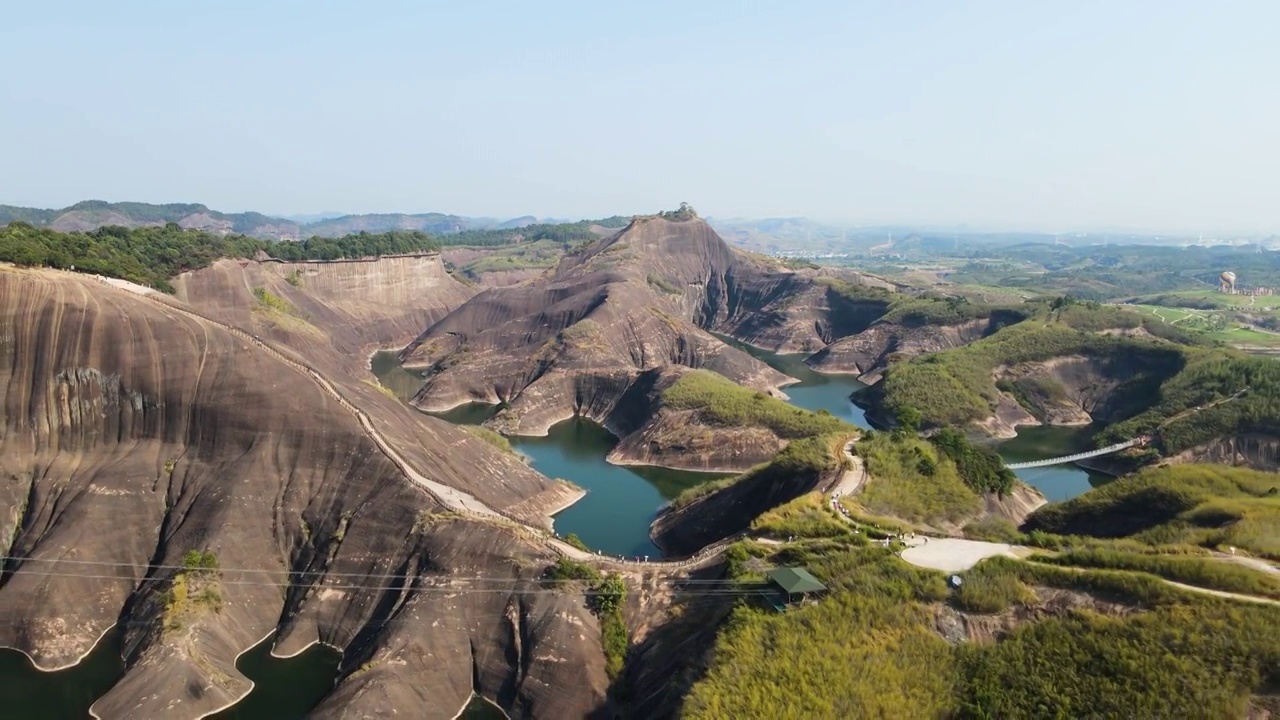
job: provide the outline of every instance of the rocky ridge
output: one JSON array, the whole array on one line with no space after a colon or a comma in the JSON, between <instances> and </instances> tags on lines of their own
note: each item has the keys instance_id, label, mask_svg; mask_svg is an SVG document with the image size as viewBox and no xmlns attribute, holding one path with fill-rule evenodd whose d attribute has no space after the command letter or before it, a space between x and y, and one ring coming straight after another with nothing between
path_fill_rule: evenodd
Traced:
<instances>
[{"instance_id":1,"label":"rocky ridge","mask_svg":"<svg viewBox=\"0 0 1280 720\"><path fill-rule=\"evenodd\" d=\"M4 605L31 609L0 627L0 643L22 648L44 667L75 661L113 622L126 621L127 676L94 707L100 717L145 716L199 715L233 702L248 686L233 666L236 654L278 629L277 650L288 654L315 640L334 644L353 658L395 650L397 662L459 646L479 655L473 662L430 663L413 684L431 691L440 717L451 717L475 688L543 717L579 716L600 702L604 684L599 644L581 600L534 591L536 570L554 554L500 527L449 518L371 441L358 420L301 374L222 328L84 278L62 273L0 271L0 386L6 386L0 476L6 478L4 503L13 513L6 553L25 558L0 586ZM441 482L470 487L498 507L526 502L550 484L514 459L453 428L432 428L433 438L417 439L438 461L427 465ZM346 711L380 714L416 705L397 673L357 675L362 691L349 699ZM151 569L156 565L181 568L187 550L213 552L220 567L195 597L176 594L178 570ZM342 573L402 574L413 581L385 590L343 583ZM467 594L467 576L510 577L509 594L485 594L483 604ZM440 600L440 582L473 613L420 614L413 608ZM513 642L571 662L509 664ZM478 628L469 617L507 618L513 605L524 631ZM289 591L245 579L305 571L311 580L292 584ZM119 580L95 578L75 563L107 563ZM409 412L406 432L413 436L421 423ZM580 687L580 692L547 694L552 687ZM572 667L573 680L554 676Z\"/></svg>"}]
</instances>

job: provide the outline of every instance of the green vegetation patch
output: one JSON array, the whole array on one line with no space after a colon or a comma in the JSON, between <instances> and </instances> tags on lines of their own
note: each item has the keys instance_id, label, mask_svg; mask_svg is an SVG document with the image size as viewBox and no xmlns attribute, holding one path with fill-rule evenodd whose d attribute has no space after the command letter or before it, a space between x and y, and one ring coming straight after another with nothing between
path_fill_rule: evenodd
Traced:
<instances>
[{"instance_id":1,"label":"green vegetation patch","mask_svg":"<svg viewBox=\"0 0 1280 720\"><path fill-rule=\"evenodd\" d=\"M175 573L160 600L163 604L162 617L162 628L166 633L179 632L184 629L193 617L205 612L221 612L223 600L218 583L218 560L215 553L193 549L184 554L182 561L183 570Z\"/></svg>"},{"instance_id":2,"label":"green vegetation patch","mask_svg":"<svg viewBox=\"0 0 1280 720\"><path fill-rule=\"evenodd\" d=\"M919 408L925 427L961 426L991 416L999 397L993 374L997 367L1074 355L1104 358L1126 357L1129 366L1140 369L1129 383L1132 388L1141 387L1153 394L1160 382L1178 373L1186 363L1186 348L1156 341L1088 332L1074 328L1064 322L1031 320L1004 328L992 335L963 347L919 357L891 365L874 391L886 413L894 417L906 407Z\"/></svg>"},{"instance_id":3,"label":"green vegetation patch","mask_svg":"<svg viewBox=\"0 0 1280 720\"><path fill-rule=\"evenodd\" d=\"M924 718L944 716L954 704L956 676L951 652L946 643L931 630L929 613L920 605L902 605L888 598L841 592L824 601L782 613L745 606L736 609L720 633L706 676L695 685L684 703L683 718Z\"/></svg>"},{"instance_id":4,"label":"green vegetation patch","mask_svg":"<svg viewBox=\"0 0 1280 720\"><path fill-rule=\"evenodd\" d=\"M851 548L815 541L791 545L770 557L760 546L734 546L733 577L744 594L759 584L755 564L804 564L832 590L825 599L778 613L761 602L743 601L721 628L706 672L688 694L681 716L700 718L743 717L912 717L1004 718L1027 717L1241 717L1248 697L1280 682L1280 609L1195 596L1141 574L1095 570L1081 571L1002 558L987 560L965 573L961 591L948 592L942 574L909 567L891 553L877 548ZM1136 604L1141 610L1111 617L1083 609L1060 615L1031 613L1006 637L994 643L947 643L940 638L932 605L943 599L968 612L999 612L1013 605L1038 603L1033 587L1057 587Z\"/></svg>"},{"instance_id":5,"label":"green vegetation patch","mask_svg":"<svg viewBox=\"0 0 1280 720\"><path fill-rule=\"evenodd\" d=\"M682 294L681 289L676 285L670 281L660 276L650 273L647 277L648 284L658 290L667 294L678 295Z\"/></svg>"},{"instance_id":6,"label":"green vegetation patch","mask_svg":"<svg viewBox=\"0 0 1280 720\"><path fill-rule=\"evenodd\" d=\"M750 527L753 532L778 538L798 537L803 538L848 537L853 536L852 525L838 517L825 506L823 495L817 492L813 492L801 496L789 502L760 515L753 521Z\"/></svg>"},{"instance_id":7,"label":"green vegetation patch","mask_svg":"<svg viewBox=\"0 0 1280 720\"><path fill-rule=\"evenodd\" d=\"M504 436L488 428L473 425L463 426L466 431L497 448L509 454L516 454L508 439Z\"/></svg>"},{"instance_id":8,"label":"green vegetation patch","mask_svg":"<svg viewBox=\"0 0 1280 720\"><path fill-rule=\"evenodd\" d=\"M257 287L253 289L253 294L260 308L265 310L278 312L285 314L294 314L294 308L284 299L272 293L268 290L262 287Z\"/></svg>"},{"instance_id":9,"label":"green vegetation patch","mask_svg":"<svg viewBox=\"0 0 1280 720\"><path fill-rule=\"evenodd\" d=\"M961 477L954 462L927 440L907 434L878 432L870 434L856 444L856 452L864 461L871 477L857 499L871 512L924 523L958 522L977 513L981 505L980 497Z\"/></svg>"},{"instance_id":10,"label":"green vegetation patch","mask_svg":"<svg viewBox=\"0 0 1280 720\"><path fill-rule=\"evenodd\" d=\"M1242 717L1249 694L1280 679L1280 642L1280 613L1273 608L1248 607L1216 602L1196 602L1118 618L1083 612L1026 624L995 644L960 645L956 657L962 679L959 718L1072 717L1209 718Z\"/></svg>"},{"instance_id":11,"label":"green vegetation patch","mask_svg":"<svg viewBox=\"0 0 1280 720\"><path fill-rule=\"evenodd\" d=\"M1070 551L1057 555L1036 555L1032 560L1066 566L1100 568L1144 572L1189 585L1225 591L1280 599L1280 575L1268 574L1217 558L1198 556L1131 553L1100 548Z\"/></svg>"},{"instance_id":12,"label":"green vegetation patch","mask_svg":"<svg viewBox=\"0 0 1280 720\"><path fill-rule=\"evenodd\" d=\"M623 611L627 592L625 583L619 574L611 574L590 590L589 603L591 610L599 617L601 628L601 642L606 661L606 670L610 680L616 680L623 669L629 645L629 639Z\"/></svg>"},{"instance_id":13,"label":"green vegetation patch","mask_svg":"<svg viewBox=\"0 0 1280 720\"><path fill-rule=\"evenodd\" d=\"M540 243L547 247L558 246L562 252L596 239L600 236L591 228L596 226L612 229L623 228L631 221L630 217L614 216L598 220L586 220L570 223L547 224L543 223L528 225L518 228L484 229L468 230L440 237L442 244L453 246L484 247Z\"/></svg>"},{"instance_id":14,"label":"green vegetation patch","mask_svg":"<svg viewBox=\"0 0 1280 720\"><path fill-rule=\"evenodd\" d=\"M16 222L0 228L0 260L23 266L45 266L124 279L172 293L170 278L184 271L207 267L220 258L253 258L261 253L276 259L292 261L372 257L437 250L439 245L429 235L415 231L394 231L375 235L363 233L337 238L313 238L297 242L273 242L240 235L219 235L184 229L173 223L162 226L131 229L111 225L88 233L65 233Z\"/></svg>"},{"instance_id":15,"label":"green vegetation patch","mask_svg":"<svg viewBox=\"0 0 1280 720\"><path fill-rule=\"evenodd\" d=\"M662 393L663 405L676 410L696 410L704 421L723 427L753 426L766 428L783 438L804 438L823 434L853 430L851 426L828 414L815 413L797 408L783 401L743 387L712 371L698 370L683 375Z\"/></svg>"},{"instance_id":16,"label":"green vegetation patch","mask_svg":"<svg viewBox=\"0 0 1280 720\"><path fill-rule=\"evenodd\" d=\"M700 484L686 490L672 500L671 506L677 509L685 506L699 498L743 481L763 478L776 478L778 482L785 482L800 474L814 474L833 471L841 466L843 459L838 457L839 447L848 439L848 433L836 433L792 441L769 461L744 473Z\"/></svg>"},{"instance_id":17,"label":"green vegetation patch","mask_svg":"<svg viewBox=\"0 0 1280 720\"><path fill-rule=\"evenodd\" d=\"M1188 360L1185 368L1160 386L1153 404L1132 418L1108 427L1098 440L1104 444L1158 430L1159 448L1166 454L1174 454L1221 437L1247 432L1275 435L1280 434L1280 363L1270 358L1249 356L1226 350L1193 348L1186 350ZM1187 411L1202 408L1193 413Z\"/></svg>"},{"instance_id":18,"label":"green vegetation patch","mask_svg":"<svg viewBox=\"0 0 1280 720\"><path fill-rule=\"evenodd\" d=\"M1086 535L1104 538L1127 538L1153 546L1183 544L1214 548L1236 547L1273 560L1280 560L1280 475L1239 468L1210 465L1179 465L1149 469L1107 484L1068 501L1045 506L1032 515L1025 528L1063 535Z\"/></svg>"},{"instance_id":19,"label":"green vegetation patch","mask_svg":"<svg viewBox=\"0 0 1280 720\"><path fill-rule=\"evenodd\" d=\"M543 579L550 585L560 585L566 582L578 581L594 583L600 581L600 573L593 567L584 563L578 562L566 557L561 557L543 573Z\"/></svg>"},{"instance_id":20,"label":"green vegetation patch","mask_svg":"<svg viewBox=\"0 0 1280 720\"><path fill-rule=\"evenodd\" d=\"M1019 302L1001 303L989 303L971 300L963 295L943 295L934 293L914 294L890 292L876 287L857 285L833 278L816 278L816 281L827 286L838 299L850 304L861 305L879 302L882 306L881 322L897 324L907 327L919 327L927 325L956 325L975 320L993 319L1000 325L1014 324L1030 317L1036 310L1035 306Z\"/></svg>"}]
</instances>

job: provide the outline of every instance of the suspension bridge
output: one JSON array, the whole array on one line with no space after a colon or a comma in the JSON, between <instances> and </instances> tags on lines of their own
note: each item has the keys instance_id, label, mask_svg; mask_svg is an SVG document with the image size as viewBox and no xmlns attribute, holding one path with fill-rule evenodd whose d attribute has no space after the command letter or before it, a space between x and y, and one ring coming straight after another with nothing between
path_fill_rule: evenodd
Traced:
<instances>
[{"instance_id":1,"label":"suspension bridge","mask_svg":"<svg viewBox=\"0 0 1280 720\"><path fill-rule=\"evenodd\" d=\"M1147 444L1161 428L1194 414L1235 400L1246 394L1250 388L1245 387L1231 395L1206 404L1185 410L1165 420L1150 434L1144 435L1102 448L1070 455L1033 461L1006 464L1006 468L1012 470L1029 469L1076 462L1080 460L1116 453L1129 448Z\"/></svg>"},{"instance_id":2,"label":"suspension bridge","mask_svg":"<svg viewBox=\"0 0 1280 720\"><path fill-rule=\"evenodd\" d=\"M1029 469L1076 462L1082 460L1114 453L1133 447L1145 444L1149 439L1148 435L1136 438L1102 448L1070 455L1039 460L1005 464L1007 468L1011 470Z\"/></svg>"}]
</instances>

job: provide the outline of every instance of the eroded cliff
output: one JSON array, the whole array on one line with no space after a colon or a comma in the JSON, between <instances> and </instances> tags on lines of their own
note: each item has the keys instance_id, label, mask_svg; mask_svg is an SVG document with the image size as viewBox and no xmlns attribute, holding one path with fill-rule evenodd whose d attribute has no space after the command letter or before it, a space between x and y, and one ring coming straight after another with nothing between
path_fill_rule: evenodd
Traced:
<instances>
[{"instance_id":1,"label":"eroded cliff","mask_svg":"<svg viewBox=\"0 0 1280 720\"><path fill-rule=\"evenodd\" d=\"M126 676L94 706L100 717L196 717L233 702L249 688L234 666L235 656L276 630L278 650L287 654L319 640L349 653L336 697L367 715L453 716L475 688L535 717L579 716L600 703L605 685L598 631L580 599L541 592L534 578L553 557L506 527L452 518L387 455L351 410L296 367L220 325L82 276L55 272L0 269L0 513L9 561L0 585L0 605L12 609L0 622L0 643L24 650L43 668L76 662L113 623L125 626ZM513 457L457 429L407 411L374 389L356 400L374 422L399 431L390 439L435 483L469 490L497 509L523 507L557 487ZM387 663L357 675L353 660ZM412 679L396 669L401 662L421 669ZM192 565L192 550L215 566Z\"/></svg>"},{"instance_id":2,"label":"eroded cliff","mask_svg":"<svg viewBox=\"0 0 1280 720\"><path fill-rule=\"evenodd\" d=\"M521 286L486 289L424 332L400 355L406 366L426 369L425 384L413 402L425 410L443 410L471 400L507 404L505 429L522 434L542 434L552 424L593 405L612 406L642 371L669 365L712 369L742 384L768 391L789 379L741 351L726 345L703 328L717 328L763 298L788 295L785 279L746 294L737 278L741 273L755 273L701 221L676 222L642 217L623 230L565 257L553 272Z\"/></svg>"}]
</instances>

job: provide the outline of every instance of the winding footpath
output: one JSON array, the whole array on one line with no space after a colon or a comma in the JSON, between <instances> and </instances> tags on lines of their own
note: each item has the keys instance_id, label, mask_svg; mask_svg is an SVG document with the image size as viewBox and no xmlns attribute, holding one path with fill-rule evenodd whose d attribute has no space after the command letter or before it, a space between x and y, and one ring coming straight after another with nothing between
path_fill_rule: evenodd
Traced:
<instances>
[{"instance_id":1,"label":"winding footpath","mask_svg":"<svg viewBox=\"0 0 1280 720\"><path fill-rule=\"evenodd\" d=\"M667 570L692 569L716 562L727 546L739 538L734 536L705 547L689 558L648 562L625 560L577 548L552 535L544 529L530 524L510 514L494 509L470 494L431 479L420 472L398 453L374 425L368 414L348 399L330 382L315 369L283 353L262 339L238 327L212 318L149 288L126 281L96 276L101 283L145 298L167 309L216 326L248 342L312 380L323 392L356 417L363 431L387 458L410 480L446 509L473 519L514 525L527 539L531 539L563 557L615 567Z\"/></svg>"}]
</instances>

